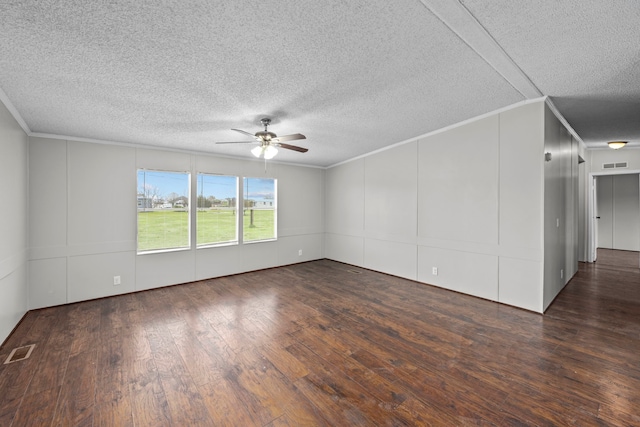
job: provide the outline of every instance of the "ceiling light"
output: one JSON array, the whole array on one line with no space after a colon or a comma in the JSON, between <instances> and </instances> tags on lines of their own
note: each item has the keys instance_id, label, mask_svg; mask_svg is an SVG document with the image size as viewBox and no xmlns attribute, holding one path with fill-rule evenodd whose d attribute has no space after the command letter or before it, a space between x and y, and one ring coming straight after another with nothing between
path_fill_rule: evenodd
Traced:
<instances>
[{"instance_id":1,"label":"ceiling light","mask_svg":"<svg viewBox=\"0 0 640 427\"><path fill-rule=\"evenodd\" d=\"M267 145L264 151L264 158L268 160L273 158L278 152L278 151L274 146L270 145Z\"/></svg>"},{"instance_id":2,"label":"ceiling light","mask_svg":"<svg viewBox=\"0 0 640 427\"><path fill-rule=\"evenodd\" d=\"M267 160L272 159L278 152L277 148L271 145L262 145L260 146L254 147L251 151L254 156L258 158L263 157Z\"/></svg>"},{"instance_id":3,"label":"ceiling light","mask_svg":"<svg viewBox=\"0 0 640 427\"><path fill-rule=\"evenodd\" d=\"M261 146L257 146L251 150L252 154L256 157L258 158L261 157L262 154L264 150L265 149Z\"/></svg>"},{"instance_id":4,"label":"ceiling light","mask_svg":"<svg viewBox=\"0 0 640 427\"><path fill-rule=\"evenodd\" d=\"M608 142L608 146L611 148L616 150L624 147L627 143L626 141L610 141L612 142Z\"/></svg>"}]
</instances>

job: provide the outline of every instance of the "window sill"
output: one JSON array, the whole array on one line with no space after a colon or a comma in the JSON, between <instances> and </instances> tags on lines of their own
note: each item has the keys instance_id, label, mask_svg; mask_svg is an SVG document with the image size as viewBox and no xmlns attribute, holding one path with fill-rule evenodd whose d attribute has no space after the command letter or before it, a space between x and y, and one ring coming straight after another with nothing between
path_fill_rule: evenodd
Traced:
<instances>
[{"instance_id":1,"label":"window sill","mask_svg":"<svg viewBox=\"0 0 640 427\"><path fill-rule=\"evenodd\" d=\"M217 248L221 247L238 246L240 242L236 241L231 241L233 242L226 242L211 244L200 245L196 247L197 250L202 249Z\"/></svg>"},{"instance_id":2,"label":"window sill","mask_svg":"<svg viewBox=\"0 0 640 427\"><path fill-rule=\"evenodd\" d=\"M260 240L244 241L243 240L243 244L252 244L268 242L273 242L278 240L277 237L276 238L264 239Z\"/></svg>"},{"instance_id":3,"label":"window sill","mask_svg":"<svg viewBox=\"0 0 640 427\"><path fill-rule=\"evenodd\" d=\"M161 249L154 250L140 251L137 252L136 255L140 255L159 254L163 253L178 252L189 251L192 249L189 247L180 247L182 248Z\"/></svg>"}]
</instances>

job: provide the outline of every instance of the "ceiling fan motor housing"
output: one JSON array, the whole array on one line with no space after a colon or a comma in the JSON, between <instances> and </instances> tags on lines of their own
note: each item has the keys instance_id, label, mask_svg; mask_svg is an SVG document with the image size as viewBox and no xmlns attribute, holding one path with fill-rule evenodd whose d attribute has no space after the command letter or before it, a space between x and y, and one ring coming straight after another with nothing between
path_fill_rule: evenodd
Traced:
<instances>
[{"instance_id":1,"label":"ceiling fan motor housing","mask_svg":"<svg viewBox=\"0 0 640 427\"><path fill-rule=\"evenodd\" d=\"M255 137L258 138L263 141L268 142L272 139L277 137L275 133L267 131L258 131L260 132L256 132Z\"/></svg>"},{"instance_id":2,"label":"ceiling fan motor housing","mask_svg":"<svg viewBox=\"0 0 640 427\"><path fill-rule=\"evenodd\" d=\"M304 135L298 133L279 137L274 133L268 131L268 127L271 122L271 118L261 118L261 123L264 127L264 131L259 131L252 135L252 134L246 131L238 129L232 129L232 130L255 138L260 145L251 150L256 157L264 156L266 160L272 158L278 151L276 147L279 147L304 153L308 151L308 149L284 143L284 141L288 141L306 139ZM236 142L217 142L217 144L250 143L254 141L238 141Z\"/></svg>"}]
</instances>

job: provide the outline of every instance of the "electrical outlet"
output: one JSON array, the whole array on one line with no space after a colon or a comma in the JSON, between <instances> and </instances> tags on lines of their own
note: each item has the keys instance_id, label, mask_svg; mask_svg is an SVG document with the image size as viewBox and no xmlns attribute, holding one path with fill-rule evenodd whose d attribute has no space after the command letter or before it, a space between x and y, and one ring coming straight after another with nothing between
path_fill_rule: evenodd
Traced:
<instances>
[{"instance_id":1,"label":"electrical outlet","mask_svg":"<svg viewBox=\"0 0 640 427\"><path fill-rule=\"evenodd\" d=\"M116 286L121 284L121 276L114 276L113 279L113 285Z\"/></svg>"},{"instance_id":2,"label":"electrical outlet","mask_svg":"<svg viewBox=\"0 0 640 427\"><path fill-rule=\"evenodd\" d=\"M299 249L298 254L300 256L302 256L303 252L302 249Z\"/></svg>"},{"instance_id":3,"label":"electrical outlet","mask_svg":"<svg viewBox=\"0 0 640 427\"><path fill-rule=\"evenodd\" d=\"M433 275L437 276L438 274L438 268L436 267L432 267L432 275Z\"/></svg>"},{"instance_id":4,"label":"electrical outlet","mask_svg":"<svg viewBox=\"0 0 640 427\"><path fill-rule=\"evenodd\" d=\"M562 268L560 271L560 278L562 279L564 276L564 271Z\"/></svg>"}]
</instances>

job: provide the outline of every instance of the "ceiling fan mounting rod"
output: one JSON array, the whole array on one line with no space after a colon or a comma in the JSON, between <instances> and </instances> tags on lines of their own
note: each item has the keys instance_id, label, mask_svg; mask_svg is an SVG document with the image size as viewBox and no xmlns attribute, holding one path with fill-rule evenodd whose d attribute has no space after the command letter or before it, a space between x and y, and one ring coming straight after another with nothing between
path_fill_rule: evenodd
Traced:
<instances>
[{"instance_id":1,"label":"ceiling fan mounting rod","mask_svg":"<svg viewBox=\"0 0 640 427\"><path fill-rule=\"evenodd\" d=\"M270 123L271 123L271 119L269 118L262 118L261 121L262 125L263 124L265 132L267 131L267 128Z\"/></svg>"}]
</instances>

